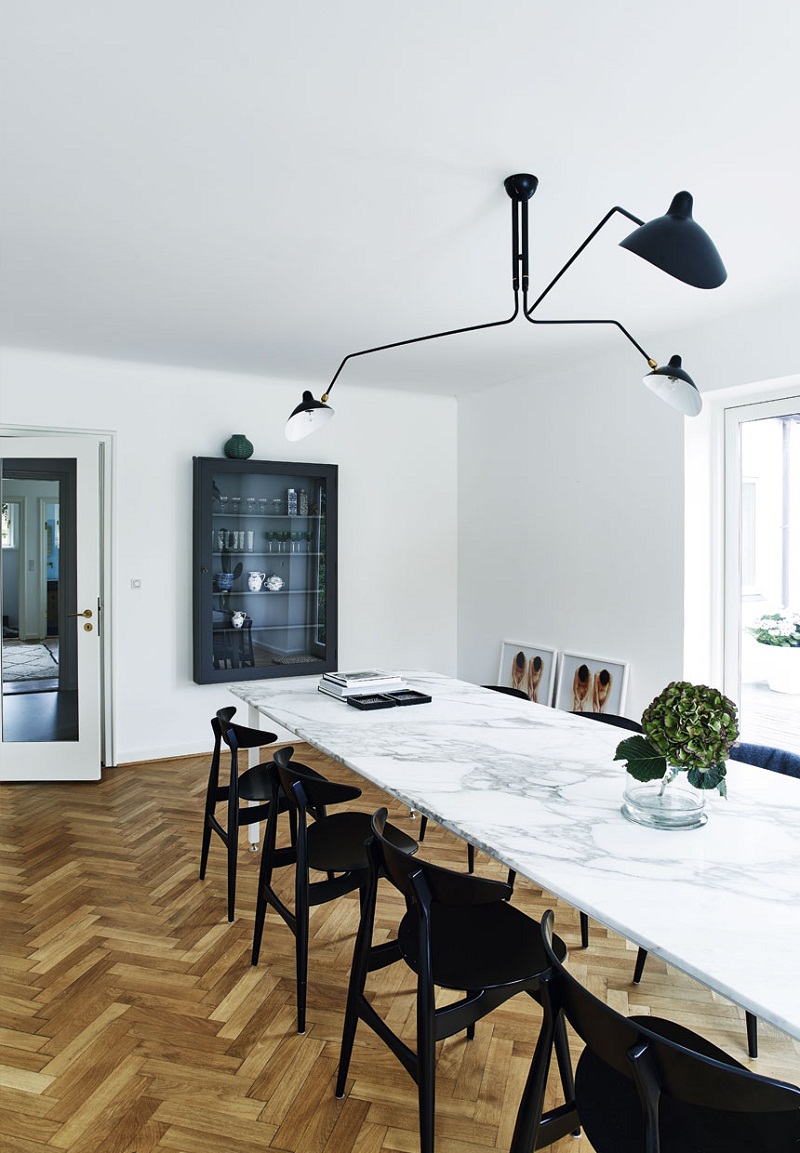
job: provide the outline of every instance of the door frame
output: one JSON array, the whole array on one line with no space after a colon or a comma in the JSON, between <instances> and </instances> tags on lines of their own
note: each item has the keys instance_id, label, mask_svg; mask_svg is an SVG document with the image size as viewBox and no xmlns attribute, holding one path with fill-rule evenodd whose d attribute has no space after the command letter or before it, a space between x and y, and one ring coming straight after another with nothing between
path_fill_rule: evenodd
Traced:
<instances>
[{"instance_id":1,"label":"door frame","mask_svg":"<svg viewBox=\"0 0 800 1153\"><path fill-rule=\"evenodd\" d=\"M113 645L115 610L113 594L114 580L114 517L113 519L116 435L113 431L0 424L0 434L11 437L52 437L55 441L62 437L87 437L95 441L99 449L99 481L101 549L100 595L103 606L103 628L100 640L100 709L101 727L100 742L102 766L107 769L116 765L115 717L116 713L114 684Z\"/></svg>"}]
</instances>

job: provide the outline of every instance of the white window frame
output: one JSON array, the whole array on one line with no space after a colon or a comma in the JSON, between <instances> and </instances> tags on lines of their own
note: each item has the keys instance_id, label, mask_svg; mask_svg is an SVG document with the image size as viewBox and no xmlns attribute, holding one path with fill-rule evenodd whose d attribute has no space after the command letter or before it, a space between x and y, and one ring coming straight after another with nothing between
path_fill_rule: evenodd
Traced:
<instances>
[{"instance_id":1,"label":"white window frame","mask_svg":"<svg viewBox=\"0 0 800 1153\"><path fill-rule=\"evenodd\" d=\"M723 646L723 691L736 701L740 701L741 649L741 506L741 425L751 421L789 415L800 411L800 396L796 395L727 407L724 412L725 434L724 466L724 563Z\"/></svg>"},{"instance_id":2,"label":"white window frame","mask_svg":"<svg viewBox=\"0 0 800 1153\"><path fill-rule=\"evenodd\" d=\"M731 475L725 459L734 449L726 443L726 412L752 409L741 419L755 419L756 410L764 416L772 415L762 405L797 405L800 400L800 373L791 376L728 388L705 394L703 411L698 417L685 422L685 479L684 652L684 677L690 681L714 685L739 702L738 666L740 637L731 621L740 622L738 561L734 567L728 542L738 545L739 506L736 492L726 500L726 472ZM780 416L786 408L775 411Z\"/></svg>"}]
</instances>

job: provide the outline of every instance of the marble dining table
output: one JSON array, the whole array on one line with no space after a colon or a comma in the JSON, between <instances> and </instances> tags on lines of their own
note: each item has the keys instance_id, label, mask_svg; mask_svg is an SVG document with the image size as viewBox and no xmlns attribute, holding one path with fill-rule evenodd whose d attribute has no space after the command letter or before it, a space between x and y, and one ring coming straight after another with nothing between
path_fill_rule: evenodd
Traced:
<instances>
[{"instance_id":1,"label":"marble dining table","mask_svg":"<svg viewBox=\"0 0 800 1153\"><path fill-rule=\"evenodd\" d=\"M633 824L620 813L626 769L613 759L617 743L627 735L620 729L434 673L405 670L400 674L408 684L431 696L431 703L364 713L318 691L318 677L297 677L233 683L227 689L250 707L250 724L257 728L267 718L553 894L795 1038L800 1037L800 781L736 761L728 764L728 798L709 793L707 825L692 830L661 830Z\"/></svg>"}]
</instances>

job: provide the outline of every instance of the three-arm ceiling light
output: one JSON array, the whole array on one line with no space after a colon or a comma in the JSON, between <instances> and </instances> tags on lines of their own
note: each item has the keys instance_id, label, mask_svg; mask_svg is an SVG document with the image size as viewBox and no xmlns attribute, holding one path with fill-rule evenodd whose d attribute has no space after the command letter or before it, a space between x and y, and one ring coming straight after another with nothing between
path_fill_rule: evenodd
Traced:
<instances>
[{"instance_id":1,"label":"three-arm ceiling light","mask_svg":"<svg viewBox=\"0 0 800 1153\"><path fill-rule=\"evenodd\" d=\"M529 305L528 202L537 189L539 179L529 174L517 174L508 177L503 184L512 203L512 284L514 300L513 312L507 319L439 332L353 352L344 357L319 402L307 391L287 422L286 435L289 440L298 440L313 432L334 415L327 402L332 389L347 362L353 358L425 341L508 324L520 313L520 290L522 294L522 312L526 320L536 324L611 324L616 326L647 361L650 369L643 381L657 396L684 415L697 415L703 405L695 383L681 366L681 356L673 356L666 366L659 367L618 320L542 320L532 315L557 282L612 216L618 212L639 226L621 242L622 246L680 280L699 288L716 288L725 281L727 273L713 242L692 217L692 196L686 191L675 194L666 215L645 223L618 205L612 208L535 300Z\"/></svg>"}]
</instances>

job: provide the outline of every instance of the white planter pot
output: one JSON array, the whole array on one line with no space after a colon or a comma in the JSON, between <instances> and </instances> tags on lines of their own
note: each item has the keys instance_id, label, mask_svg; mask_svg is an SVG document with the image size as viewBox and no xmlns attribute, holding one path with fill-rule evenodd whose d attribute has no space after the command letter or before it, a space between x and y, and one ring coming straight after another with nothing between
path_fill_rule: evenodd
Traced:
<instances>
[{"instance_id":1,"label":"white planter pot","mask_svg":"<svg viewBox=\"0 0 800 1153\"><path fill-rule=\"evenodd\" d=\"M776 692L790 694L800 694L800 647L784 647L772 645L760 645L760 655L765 675L770 688Z\"/></svg>"}]
</instances>

